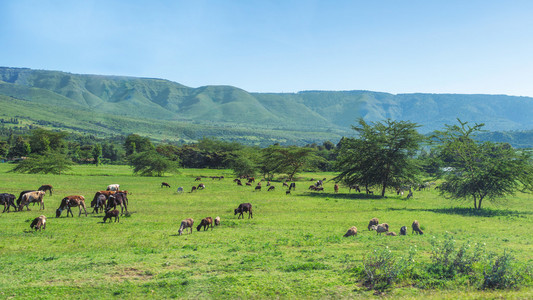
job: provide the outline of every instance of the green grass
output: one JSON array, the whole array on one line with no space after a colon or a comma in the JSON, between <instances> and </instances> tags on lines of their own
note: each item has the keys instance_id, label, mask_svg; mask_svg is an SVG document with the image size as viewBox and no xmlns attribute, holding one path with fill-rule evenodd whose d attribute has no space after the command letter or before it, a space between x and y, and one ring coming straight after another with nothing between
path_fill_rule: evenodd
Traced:
<instances>
[{"instance_id":1,"label":"green grass","mask_svg":"<svg viewBox=\"0 0 533 300\"><path fill-rule=\"evenodd\" d=\"M182 174L158 178L132 176L128 166L75 166L68 175L35 175L6 173L13 165L0 164L0 191L17 194L24 189L34 189L45 183L54 185L54 195L45 197L47 228L41 232L31 232L29 226L31 220L44 212L30 205L31 211L0 214L0 297L54 299L59 297L88 298L304 298L368 298L374 294L359 282L355 274L367 252L388 246L396 255L405 255L411 246L417 246L420 261L429 261L432 239L441 239L449 232L458 242L485 243L487 250L502 253L506 248L522 264L532 264L532 225L531 195L521 194L497 205L487 203L484 213L476 213L465 206L442 199L435 191L416 192L414 198L407 201L390 193L387 199L369 198L341 187L340 194L333 194L333 183L326 181L324 194L307 192L310 178L333 178L333 173L302 174L296 191L287 196L279 181L274 192L253 192L251 187L240 187L233 183L231 172L223 170L182 170ZM130 217L121 216L120 223L102 223L103 214L77 217L78 209L74 209L75 218L55 218L55 211L62 197L73 194L83 194L89 203L94 193L113 183L118 183L130 193ZM519 290L480 291L474 286L454 285L437 290L417 288L401 282L385 295L409 298L530 298L532 293L531 285L522 286ZM365 229L371 217L377 217L398 233L401 226L409 226L416 218L426 234L397 237L379 236ZM206 216L221 217L223 225L211 230L177 236L180 220L190 217L197 223ZM232 211L242 202L253 203L254 218L237 220ZM195 183L195 176L225 175L221 181L203 178L207 188L193 193L187 193ZM357 226L359 233L354 239L341 237L352 226ZM162 181L170 183L172 188L159 188ZM176 193L177 186L184 186L186 193Z\"/></svg>"}]
</instances>

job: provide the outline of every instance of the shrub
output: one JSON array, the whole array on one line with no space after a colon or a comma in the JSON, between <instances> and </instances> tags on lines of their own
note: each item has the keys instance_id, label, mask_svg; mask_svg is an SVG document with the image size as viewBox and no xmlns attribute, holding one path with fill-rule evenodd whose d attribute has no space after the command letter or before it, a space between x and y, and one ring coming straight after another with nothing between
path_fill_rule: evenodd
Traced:
<instances>
[{"instance_id":1,"label":"shrub","mask_svg":"<svg viewBox=\"0 0 533 300\"><path fill-rule=\"evenodd\" d=\"M496 258L490 265L488 269L483 271L484 279L481 289L502 289L513 288L517 286L524 278L521 273L511 262L515 259L511 255L504 251L504 254Z\"/></svg>"},{"instance_id":2,"label":"shrub","mask_svg":"<svg viewBox=\"0 0 533 300\"><path fill-rule=\"evenodd\" d=\"M375 250L368 256L363 259L363 274L364 284L369 287L378 290L383 290L387 288L399 278L402 273L411 274L413 269L414 256L417 251L412 247L407 258L400 257L398 260L392 253L393 252L386 247L379 251Z\"/></svg>"}]
</instances>

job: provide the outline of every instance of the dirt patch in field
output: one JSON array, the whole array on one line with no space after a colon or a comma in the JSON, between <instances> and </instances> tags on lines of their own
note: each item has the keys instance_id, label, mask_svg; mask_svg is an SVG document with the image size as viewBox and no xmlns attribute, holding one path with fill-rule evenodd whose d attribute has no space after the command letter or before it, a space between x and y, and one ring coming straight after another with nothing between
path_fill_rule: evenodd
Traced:
<instances>
[{"instance_id":1,"label":"dirt patch in field","mask_svg":"<svg viewBox=\"0 0 533 300\"><path fill-rule=\"evenodd\" d=\"M111 279L114 280L122 281L129 280L139 280L143 281L152 279L154 275L149 271L145 271L134 268L125 268L123 269L118 271L110 275Z\"/></svg>"}]
</instances>

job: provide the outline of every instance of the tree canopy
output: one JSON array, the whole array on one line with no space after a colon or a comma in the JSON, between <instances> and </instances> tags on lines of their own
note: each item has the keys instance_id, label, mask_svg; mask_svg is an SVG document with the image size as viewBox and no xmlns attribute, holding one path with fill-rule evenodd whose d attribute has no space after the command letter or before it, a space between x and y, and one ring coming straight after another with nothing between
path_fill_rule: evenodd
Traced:
<instances>
[{"instance_id":1,"label":"tree canopy","mask_svg":"<svg viewBox=\"0 0 533 300\"><path fill-rule=\"evenodd\" d=\"M38 154L36 153L32 154L27 158L18 163L15 168L12 169L11 172L28 173L42 173L47 174L49 173L59 175L71 169L73 162L69 159L67 155L57 152L48 152L43 154Z\"/></svg>"},{"instance_id":2,"label":"tree canopy","mask_svg":"<svg viewBox=\"0 0 533 300\"><path fill-rule=\"evenodd\" d=\"M413 157L418 149L423 137L415 129L420 126L412 122L388 120L371 124L366 123L362 118L358 120L359 125L351 127L359 134L356 138L342 138L336 164L337 169L341 172L335 179L349 186L360 185L367 187L374 185L381 185L381 196L384 196L387 187L397 187L403 184L415 182L416 176L419 172L419 166Z\"/></svg>"},{"instance_id":3,"label":"tree canopy","mask_svg":"<svg viewBox=\"0 0 533 300\"><path fill-rule=\"evenodd\" d=\"M509 195L513 195L516 191L529 192L533 190L533 169L530 154L525 151L517 151L507 144L487 142L478 142L472 137L481 130L484 124L477 124L470 126L465 122L459 121L459 125L446 125L446 131L437 131L433 137L438 144L437 148L440 152L440 156L443 161L447 171L443 176L445 180L440 189L440 193L447 198L462 200L473 200L474 208L481 209L484 198L492 201Z\"/></svg>"},{"instance_id":4,"label":"tree canopy","mask_svg":"<svg viewBox=\"0 0 533 300\"><path fill-rule=\"evenodd\" d=\"M162 176L166 172L178 172L178 168L179 166L178 161L172 161L154 150L151 150L132 154L128 157L128 161L129 165L133 167L133 171L135 174L139 174L143 176Z\"/></svg>"}]
</instances>

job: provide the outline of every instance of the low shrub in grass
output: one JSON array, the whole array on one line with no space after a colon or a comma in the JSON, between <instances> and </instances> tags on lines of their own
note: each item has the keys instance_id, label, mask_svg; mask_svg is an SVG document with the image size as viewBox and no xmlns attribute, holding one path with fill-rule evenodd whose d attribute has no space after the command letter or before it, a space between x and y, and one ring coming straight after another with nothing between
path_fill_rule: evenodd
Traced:
<instances>
[{"instance_id":1,"label":"low shrub in grass","mask_svg":"<svg viewBox=\"0 0 533 300\"><path fill-rule=\"evenodd\" d=\"M375 250L368 255L363 260L363 267L360 272L364 281L365 286L377 290L384 290L388 288L400 278L404 278L409 277L413 272L414 264L414 258L416 251L416 249L412 247L407 257L396 257L388 247L386 247L379 251Z\"/></svg>"},{"instance_id":2,"label":"low shrub in grass","mask_svg":"<svg viewBox=\"0 0 533 300\"><path fill-rule=\"evenodd\" d=\"M480 289L507 289L516 287L528 277L530 279L530 269L526 267L521 270L513 263L514 259L509 253L505 252L500 256L498 256L493 259L488 267L483 272L483 283Z\"/></svg>"}]
</instances>

